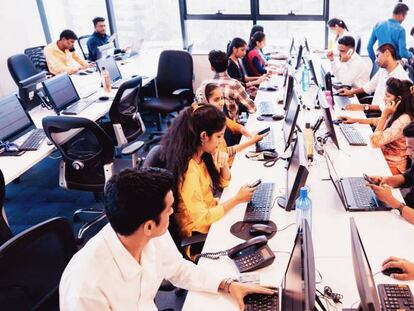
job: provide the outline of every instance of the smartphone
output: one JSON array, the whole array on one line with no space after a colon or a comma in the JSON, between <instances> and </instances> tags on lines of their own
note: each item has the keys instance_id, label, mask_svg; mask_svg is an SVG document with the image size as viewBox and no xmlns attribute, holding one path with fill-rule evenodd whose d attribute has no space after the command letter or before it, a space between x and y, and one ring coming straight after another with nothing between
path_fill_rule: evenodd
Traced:
<instances>
[{"instance_id":1,"label":"smartphone","mask_svg":"<svg viewBox=\"0 0 414 311\"><path fill-rule=\"evenodd\" d=\"M376 185L379 185L379 183L373 181L367 174L363 173L363 177L368 183Z\"/></svg>"},{"instance_id":2,"label":"smartphone","mask_svg":"<svg viewBox=\"0 0 414 311\"><path fill-rule=\"evenodd\" d=\"M270 127L268 127L264 129L259 132L258 131L258 135L262 135L270 131Z\"/></svg>"},{"instance_id":3,"label":"smartphone","mask_svg":"<svg viewBox=\"0 0 414 311\"><path fill-rule=\"evenodd\" d=\"M251 188L254 188L260 185L262 181L260 180L262 179L259 179L257 180L251 184L249 184L250 189Z\"/></svg>"}]
</instances>

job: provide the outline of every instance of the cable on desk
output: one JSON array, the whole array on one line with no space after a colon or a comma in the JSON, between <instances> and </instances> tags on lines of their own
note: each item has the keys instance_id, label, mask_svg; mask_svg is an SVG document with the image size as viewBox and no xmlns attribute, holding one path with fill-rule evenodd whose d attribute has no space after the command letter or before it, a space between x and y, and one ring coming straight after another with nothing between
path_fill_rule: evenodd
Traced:
<instances>
[{"instance_id":1,"label":"cable on desk","mask_svg":"<svg viewBox=\"0 0 414 311\"><path fill-rule=\"evenodd\" d=\"M296 225L296 223L292 223L283 228L277 231L280 232L287 229L288 228L294 225Z\"/></svg>"}]
</instances>

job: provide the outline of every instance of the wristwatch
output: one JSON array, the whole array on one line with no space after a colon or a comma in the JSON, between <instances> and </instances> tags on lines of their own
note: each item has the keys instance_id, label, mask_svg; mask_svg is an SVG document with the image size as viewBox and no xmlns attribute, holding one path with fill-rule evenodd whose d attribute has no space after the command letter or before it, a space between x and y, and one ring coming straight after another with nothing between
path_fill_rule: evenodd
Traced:
<instances>
[{"instance_id":1,"label":"wristwatch","mask_svg":"<svg viewBox=\"0 0 414 311\"><path fill-rule=\"evenodd\" d=\"M364 111L369 111L370 109L370 105L366 104L365 106L364 104Z\"/></svg>"},{"instance_id":2,"label":"wristwatch","mask_svg":"<svg viewBox=\"0 0 414 311\"><path fill-rule=\"evenodd\" d=\"M395 209L397 210L399 215L402 216L403 211L404 207L408 206L403 202L399 203L401 204Z\"/></svg>"}]
</instances>

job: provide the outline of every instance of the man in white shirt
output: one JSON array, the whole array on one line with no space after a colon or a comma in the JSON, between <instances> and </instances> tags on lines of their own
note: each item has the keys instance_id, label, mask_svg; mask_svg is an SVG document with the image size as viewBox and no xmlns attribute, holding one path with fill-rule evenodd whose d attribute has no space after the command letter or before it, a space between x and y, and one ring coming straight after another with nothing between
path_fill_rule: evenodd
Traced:
<instances>
[{"instance_id":1,"label":"man in white shirt","mask_svg":"<svg viewBox=\"0 0 414 311\"><path fill-rule=\"evenodd\" d=\"M355 39L351 36L344 36L339 39L338 42L339 60L334 58L334 52L330 50L327 54L327 57L330 61L332 74L334 75L336 80L342 84L347 85L354 87L361 87L366 84L369 80L370 71L370 67L367 62L365 62L359 54L355 52Z\"/></svg>"},{"instance_id":2,"label":"man in white shirt","mask_svg":"<svg viewBox=\"0 0 414 311\"><path fill-rule=\"evenodd\" d=\"M346 110L351 110L378 111L382 110L385 105L383 100L386 88L386 82L388 78L393 77L402 80L410 80L407 73L402 66L396 59L396 55L395 48L390 44L384 44L377 48L376 62L380 68L370 81L362 87L354 88L350 90L342 89L339 91L342 96L349 96L357 94L364 94L362 93L370 94L374 93L374 96L371 105L355 104L350 104L346 106Z\"/></svg>"},{"instance_id":3,"label":"man in white shirt","mask_svg":"<svg viewBox=\"0 0 414 311\"><path fill-rule=\"evenodd\" d=\"M123 311L136 310L149 311L157 309L154 303L154 298L163 279L169 280L178 287L214 293L221 291L229 293L237 302L241 310L244 309L243 297L250 293L274 294L272 290L260 286L238 283L230 278L224 279L213 271L207 271L182 257L168 232L169 218L173 212L172 175L166 170L155 168L138 170L126 170L111 179L106 186L104 198L105 210L109 223L73 257L64 271L60 284L60 310L80 311L93 310Z\"/></svg>"}]
</instances>

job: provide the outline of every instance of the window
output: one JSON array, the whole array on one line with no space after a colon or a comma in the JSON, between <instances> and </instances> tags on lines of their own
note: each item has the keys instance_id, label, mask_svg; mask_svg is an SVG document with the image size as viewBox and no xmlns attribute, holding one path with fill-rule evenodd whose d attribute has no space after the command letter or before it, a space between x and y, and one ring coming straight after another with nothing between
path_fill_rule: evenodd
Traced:
<instances>
[{"instance_id":1,"label":"window","mask_svg":"<svg viewBox=\"0 0 414 311\"><path fill-rule=\"evenodd\" d=\"M138 44L143 38L145 47L150 47L175 48L182 47L182 43L178 2L177 0L157 0L147 1L125 0L113 0L113 3L119 42L120 47L124 47Z\"/></svg>"},{"instance_id":2,"label":"window","mask_svg":"<svg viewBox=\"0 0 414 311\"><path fill-rule=\"evenodd\" d=\"M207 1L199 0L187 0L187 14L215 14L219 12L226 14L250 14L250 1L244 0L230 0L232 1L226 0L227 1L219 0L211 0Z\"/></svg>"},{"instance_id":3,"label":"window","mask_svg":"<svg viewBox=\"0 0 414 311\"><path fill-rule=\"evenodd\" d=\"M296 15L323 15L323 0L304 0L300 1L272 0L260 0L259 5L260 14L267 14L286 15L292 13Z\"/></svg>"}]
</instances>

